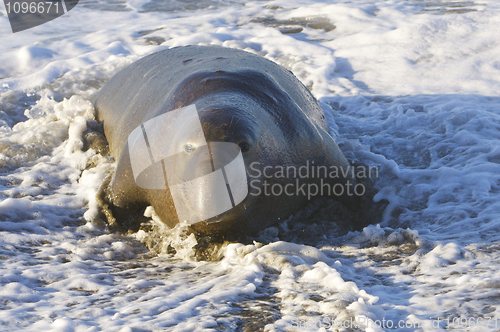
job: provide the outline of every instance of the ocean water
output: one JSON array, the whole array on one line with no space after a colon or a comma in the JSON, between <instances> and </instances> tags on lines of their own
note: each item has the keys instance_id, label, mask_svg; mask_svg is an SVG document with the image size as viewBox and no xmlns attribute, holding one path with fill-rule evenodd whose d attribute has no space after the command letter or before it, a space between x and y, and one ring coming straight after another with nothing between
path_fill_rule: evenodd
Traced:
<instances>
[{"instance_id":1,"label":"ocean water","mask_svg":"<svg viewBox=\"0 0 500 332\"><path fill-rule=\"evenodd\" d=\"M390 0L318 1L300 0L250 1L228 0L123 1L83 0L69 13L44 25L12 34L4 6L0 6L0 331L435 331L450 329L462 331L499 331L500 321L500 135L500 1L416 1ZM320 224L307 225L287 221L263 231L252 244L232 243L213 248L212 261L196 259L196 238L187 235L183 226L168 231L149 208L150 229L125 236L109 232L99 219L95 195L102 181L115 167L114 161L97 148L87 146L96 122L91 100L99 89L120 69L147 54L172 47L192 44L233 47L261 55L291 70L321 102L336 140L347 158L380 168L375 200L389 200L382 222L348 234L340 233L329 217Z\"/></svg>"}]
</instances>

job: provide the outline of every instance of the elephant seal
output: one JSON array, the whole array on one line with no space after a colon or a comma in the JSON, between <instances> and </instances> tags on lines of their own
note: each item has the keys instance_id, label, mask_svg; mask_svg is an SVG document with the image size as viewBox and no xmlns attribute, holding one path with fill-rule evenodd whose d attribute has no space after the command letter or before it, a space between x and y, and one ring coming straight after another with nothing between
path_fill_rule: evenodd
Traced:
<instances>
[{"instance_id":1,"label":"elephant seal","mask_svg":"<svg viewBox=\"0 0 500 332\"><path fill-rule=\"evenodd\" d=\"M263 57L239 50L213 46L186 46L173 48L146 56L117 73L99 92L95 101L98 118L103 124L111 155L117 160L117 167L107 190L107 197L114 212L138 210L151 204L164 223L171 227L183 221L188 222L193 232L203 235L252 234L290 216L313 196L305 191L315 184L344 185L354 179L348 174L325 179L315 176L297 176L297 170L303 174L321 166L346 170L350 165L329 133L324 113L316 100L304 85L289 71ZM327 193L345 201L351 199L344 194Z\"/></svg>"}]
</instances>

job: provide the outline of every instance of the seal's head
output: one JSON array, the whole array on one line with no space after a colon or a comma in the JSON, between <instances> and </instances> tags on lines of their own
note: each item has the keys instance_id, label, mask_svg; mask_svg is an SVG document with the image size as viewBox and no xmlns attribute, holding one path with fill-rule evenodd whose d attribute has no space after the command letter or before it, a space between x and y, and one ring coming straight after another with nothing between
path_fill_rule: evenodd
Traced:
<instances>
[{"instance_id":1,"label":"seal's head","mask_svg":"<svg viewBox=\"0 0 500 332\"><path fill-rule=\"evenodd\" d=\"M264 179L263 165L283 165L297 161L299 146L290 140L291 130L283 131L283 123L291 120L284 116L280 117L287 100L278 87L264 75L247 71L243 73L204 72L189 76L169 98L168 110L158 110L158 115L135 129L129 137L128 144L131 164L136 184L141 188L158 190L149 200L162 219L172 226L185 221L197 232L206 234L243 232L250 233L260 230L279 220L295 198L287 197L284 205L281 197L263 195L262 185L269 184L274 179ZM168 214L174 205L177 216ZM290 101L290 107L295 107Z\"/></svg>"}]
</instances>

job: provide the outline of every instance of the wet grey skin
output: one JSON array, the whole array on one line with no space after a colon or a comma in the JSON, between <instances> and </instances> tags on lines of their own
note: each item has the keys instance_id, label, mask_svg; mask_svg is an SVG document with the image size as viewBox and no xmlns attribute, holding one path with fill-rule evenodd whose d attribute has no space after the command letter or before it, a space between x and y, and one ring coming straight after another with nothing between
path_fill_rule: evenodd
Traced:
<instances>
[{"instance_id":1,"label":"wet grey skin","mask_svg":"<svg viewBox=\"0 0 500 332\"><path fill-rule=\"evenodd\" d=\"M264 195L263 186L265 180L269 185L295 183L296 179L256 177L256 169L262 171L265 166L290 166L299 167L307 164L348 167L349 164L330 135L324 113L316 100L304 85L289 71L267 59L244 51L220 47L188 46L174 48L149 55L135 62L118 73L100 90L95 101L98 118L103 124L111 154L117 162L117 167L106 193L114 211L137 211L151 204L163 222L171 227L179 223L170 189L145 189L137 186L132 171L127 140L132 131L143 123L164 113L194 104L197 108L202 128L207 142L232 142L240 147L247 172L249 194L242 202L228 211L204 221L191 225L192 231L202 235L253 234L277 222L284 220L303 206L308 200L302 195ZM178 164L176 172L182 182L184 169L189 169L192 165ZM200 164L209 163L193 151L192 162ZM318 183L319 179L304 179L302 183ZM336 181L344 182L349 179L328 179L332 184ZM204 208L202 200L197 200L198 208ZM255 195L260 190L262 195Z\"/></svg>"}]
</instances>

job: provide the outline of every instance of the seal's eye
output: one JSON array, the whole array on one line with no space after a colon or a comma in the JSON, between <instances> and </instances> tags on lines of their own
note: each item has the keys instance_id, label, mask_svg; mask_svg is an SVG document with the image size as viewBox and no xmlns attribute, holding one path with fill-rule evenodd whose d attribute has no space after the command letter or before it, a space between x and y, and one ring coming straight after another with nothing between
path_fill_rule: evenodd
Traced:
<instances>
[{"instance_id":1,"label":"seal's eye","mask_svg":"<svg viewBox=\"0 0 500 332\"><path fill-rule=\"evenodd\" d=\"M189 143L184 146L184 150L188 153L191 153L195 151L196 149L196 147L192 144Z\"/></svg>"},{"instance_id":2,"label":"seal's eye","mask_svg":"<svg viewBox=\"0 0 500 332\"><path fill-rule=\"evenodd\" d=\"M247 152L250 148L250 144L246 142L241 142L239 145L241 149L242 152Z\"/></svg>"}]
</instances>

